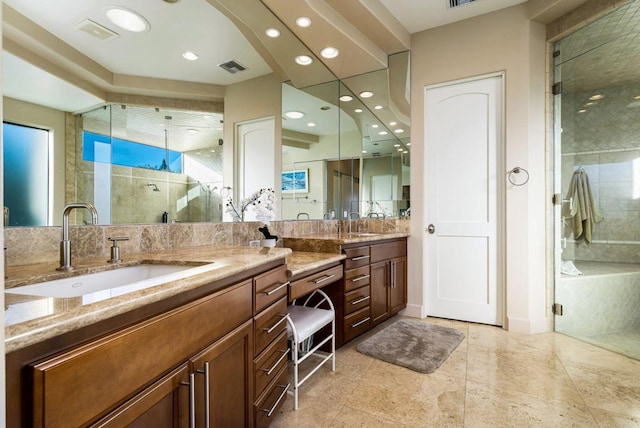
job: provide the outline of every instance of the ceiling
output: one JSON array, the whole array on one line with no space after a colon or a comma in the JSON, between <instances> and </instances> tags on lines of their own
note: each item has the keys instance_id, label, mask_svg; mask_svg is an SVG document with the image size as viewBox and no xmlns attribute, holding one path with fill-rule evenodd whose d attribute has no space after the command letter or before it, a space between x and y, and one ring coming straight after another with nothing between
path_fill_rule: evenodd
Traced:
<instances>
[{"instance_id":1,"label":"ceiling","mask_svg":"<svg viewBox=\"0 0 640 428\"><path fill-rule=\"evenodd\" d=\"M223 98L225 86L273 72L283 75L283 80L295 80L297 75L309 75L308 69L294 68L289 65L292 53L307 47L316 53L324 43L341 43L342 59L323 61L340 79L386 67L387 55L409 49L411 33L479 15L521 3L527 0L480 0L451 9L445 0L363 0L346 2L342 0L308 0L292 2L288 0L180 0L175 3L161 0L99 0L79 2L75 0L3 0L4 49L15 57L6 61L9 69L4 78L5 94L32 102L36 93L53 107L74 111L79 109L77 96L64 87L64 82L71 83L90 95L84 102L90 103L103 98L105 92L127 93L144 91L148 94L219 101ZM120 28L106 18L105 9L114 3L137 12L149 22L150 30L137 34ZM286 31L283 24L292 29L306 46L293 48L281 47L279 53L259 27L267 24ZM105 41L77 28L84 20L90 20L115 33L116 37ZM23 84L26 76L32 76L39 68L48 71L47 84L37 88ZM246 67L245 71L231 75L217 65L232 59ZM313 26L300 30L290 20L299 13L313 18ZM199 54L198 61L187 61L180 56L188 50ZM140 85L140 78L153 79L153 84ZM297 87L308 85L304 80ZM26 71L32 65L36 70ZM77 78L68 79L69 73Z\"/></svg>"}]
</instances>

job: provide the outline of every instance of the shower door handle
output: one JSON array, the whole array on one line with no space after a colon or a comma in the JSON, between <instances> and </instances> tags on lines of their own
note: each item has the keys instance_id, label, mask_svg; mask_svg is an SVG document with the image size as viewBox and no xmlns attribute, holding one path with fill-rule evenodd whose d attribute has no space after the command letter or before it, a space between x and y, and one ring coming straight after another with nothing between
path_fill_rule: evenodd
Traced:
<instances>
[{"instance_id":1,"label":"shower door handle","mask_svg":"<svg viewBox=\"0 0 640 428\"><path fill-rule=\"evenodd\" d=\"M435 232L435 226L433 224L429 224L427 228L427 232L430 234L434 234Z\"/></svg>"}]
</instances>

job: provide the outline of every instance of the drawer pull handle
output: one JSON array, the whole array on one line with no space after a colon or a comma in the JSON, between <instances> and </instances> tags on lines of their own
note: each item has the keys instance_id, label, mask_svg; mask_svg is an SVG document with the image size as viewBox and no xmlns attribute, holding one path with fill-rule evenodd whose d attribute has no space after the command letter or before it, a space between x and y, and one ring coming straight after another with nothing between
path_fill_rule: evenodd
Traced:
<instances>
[{"instance_id":1,"label":"drawer pull handle","mask_svg":"<svg viewBox=\"0 0 640 428\"><path fill-rule=\"evenodd\" d=\"M366 318L356 323L352 324L351 325L352 328L358 327L360 325L365 323L370 320L370 317L366 317Z\"/></svg>"},{"instance_id":2,"label":"drawer pull handle","mask_svg":"<svg viewBox=\"0 0 640 428\"><path fill-rule=\"evenodd\" d=\"M260 369L265 372L267 376L269 376L287 356L290 350L289 348L285 350L280 350L282 353L281 357L277 360L271 368L267 369L263 368L264 369Z\"/></svg>"},{"instance_id":3,"label":"drawer pull handle","mask_svg":"<svg viewBox=\"0 0 640 428\"><path fill-rule=\"evenodd\" d=\"M287 314L279 314L282 318L276 322L273 326L269 327L265 327L261 329L267 333L265 334L270 334L281 324L287 319Z\"/></svg>"},{"instance_id":4,"label":"drawer pull handle","mask_svg":"<svg viewBox=\"0 0 640 428\"><path fill-rule=\"evenodd\" d=\"M319 284L328 280L336 276L334 275L336 274L332 274L330 275L326 275L322 278L315 280L311 281L315 284Z\"/></svg>"},{"instance_id":5,"label":"drawer pull handle","mask_svg":"<svg viewBox=\"0 0 640 428\"><path fill-rule=\"evenodd\" d=\"M371 258L370 257L370 255L362 255L364 256L360 256L351 258L352 261L357 261L367 259Z\"/></svg>"},{"instance_id":6,"label":"drawer pull handle","mask_svg":"<svg viewBox=\"0 0 640 428\"><path fill-rule=\"evenodd\" d=\"M190 427L196 427L196 420L195 397L195 373L189 373L189 382L181 382L181 384L189 387L189 417Z\"/></svg>"},{"instance_id":7,"label":"drawer pull handle","mask_svg":"<svg viewBox=\"0 0 640 428\"><path fill-rule=\"evenodd\" d=\"M291 283L288 281L284 283L281 283L277 286L273 288L270 290L263 291L263 293L269 296L275 293L281 289L289 285Z\"/></svg>"},{"instance_id":8,"label":"drawer pull handle","mask_svg":"<svg viewBox=\"0 0 640 428\"><path fill-rule=\"evenodd\" d=\"M351 302L351 305L356 305L360 303L370 299L370 296L365 296L363 297L358 299Z\"/></svg>"},{"instance_id":9,"label":"drawer pull handle","mask_svg":"<svg viewBox=\"0 0 640 428\"><path fill-rule=\"evenodd\" d=\"M361 275L355 278L351 279L352 282L357 282L362 280L365 279L369 278L371 276L368 274L364 274L366 275Z\"/></svg>"},{"instance_id":10,"label":"drawer pull handle","mask_svg":"<svg viewBox=\"0 0 640 428\"><path fill-rule=\"evenodd\" d=\"M290 386L290 382L286 385L282 385L278 384L277 387L283 388L283 390L276 401L270 409L259 409L262 411L266 413L267 413L267 417L270 417L273 413L286 393Z\"/></svg>"}]
</instances>

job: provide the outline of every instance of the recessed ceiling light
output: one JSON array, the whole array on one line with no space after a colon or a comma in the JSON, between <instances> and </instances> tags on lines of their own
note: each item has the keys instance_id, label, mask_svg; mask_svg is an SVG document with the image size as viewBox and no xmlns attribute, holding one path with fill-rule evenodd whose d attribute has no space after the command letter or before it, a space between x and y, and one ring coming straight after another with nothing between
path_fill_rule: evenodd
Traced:
<instances>
[{"instance_id":1,"label":"recessed ceiling light","mask_svg":"<svg viewBox=\"0 0 640 428\"><path fill-rule=\"evenodd\" d=\"M187 51L182 54L182 56L183 58L190 61L194 61L198 59L199 57L196 53L189 51Z\"/></svg>"},{"instance_id":2,"label":"recessed ceiling light","mask_svg":"<svg viewBox=\"0 0 640 428\"><path fill-rule=\"evenodd\" d=\"M409 142L405 144L407 145L405 146L411 146L411 143Z\"/></svg>"},{"instance_id":3,"label":"recessed ceiling light","mask_svg":"<svg viewBox=\"0 0 640 428\"><path fill-rule=\"evenodd\" d=\"M398 152L402 152L404 150L402 148L398 148L397 150Z\"/></svg>"},{"instance_id":4,"label":"recessed ceiling light","mask_svg":"<svg viewBox=\"0 0 640 428\"><path fill-rule=\"evenodd\" d=\"M408 150L403 150L403 153L408 153Z\"/></svg>"},{"instance_id":5,"label":"recessed ceiling light","mask_svg":"<svg viewBox=\"0 0 640 428\"><path fill-rule=\"evenodd\" d=\"M369 98L373 96L374 95L373 92L369 91L361 91L359 95L363 98Z\"/></svg>"},{"instance_id":6,"label":"recessed ceiling light","mask_svg":"<svg viewBox=\"0 0 640 428\"><path fill-rule=\"evenodd\" d=\"M379 105L378 105L374 106L374 108L375 110L379 110L383 109L383 106Z\"/></svg>"},{"instance_id":7,"label":"recessed ceiling light","mask_svg":"<svg viewBox=\"0 0 640 428\"><path fill-rule=\"evenodd\" d=\"M404 129L396 129L394 132L398 134L403 133L404 131Z\"/></svg>"},{"instance_id":8,"label":"recessed ceiling light","mask_svg":"<svg viewBox=\"0 0 640 428\"><path fill-rule=\"evenodd\" d=\"M311 122L307 123L307 126L310 127L314 127L317 125L315 124L316 123Z\"/></svg>"},{"instance_id":9,"label":"recessed ceiling light","mask_svg":"<svg viewBox=\"0 0 640 428\"><path fill-rule=\"evenodd\" d=\"M272 28L268 28L265 32L266 35L271 38L276 38L280 36L280 32L278 29Z\"/></svg>"},{"instance_id":10,"label":"recessed ceiling light","mask_svg":"<svg viewBox=\"0 0 640 428\"><path fill-rule=\"evenodd\" d=\"M389 133L386 131L381 131L377 133L380 135L386 135Z\"/></svg>"},{"instance_id":11,"label":"recessed ceiling light","mask_svg":"<svg viewBox=\"0 0 640 428\"><path fill-rule=\"evenodd\" d=\"M336 58L339 54L340 53L338 49L333 47L324 47L320 52L321 56L325 58L330 59Z\"/></svg>"},{"instance_id":12,"label":"recessed ceiling light","mask_svg":"<svg viewBox=\"0 0 640 428\"><path fill-rule=\"evenodd\" d=\"M579 113L584 113L588 110L584 109L582 109L577 112Z\"/></svg>"},{"instance_id":13,"label":"recessed ceiling light","mask_svg":"<svg viewBox=\"0 0 640 428\"><path fill-rule=\"evenodd\" d=\"M596 94L594 95L590 97L589 96L589 100L596 101L594 100L598 100L604 98L604 95L600 94Z\"/></svg>"},{"instance_id":14,"label":"recessed ceiling light","mask_svg":"<svg viewBox=\"0 0 640 428\"><path fill-rule=\"evenodd\" d=\"M187 129L187 131L188 133L193 135L198 133L199 131L199 130L191 128L192 129Z\"/></svg>"},{"instance_id":15,"label":"recessed ceiling light","mask_svg":"<svg viewBox=\"0 0 640 428\"><path fill-rule=\"evenodd\" d=\"M340 101L347 102L354 100L352 99L354 98L349 95L343 95L339 97Z\"/></svg>"},{"instance_id":16,"label":"recessed ceiling light","mask_svg":"<svg viewBox=\"0 0 640 428\"><path fill-rule=\"evenodd\" d=\"M583 105L586 106L594 105L597 103L593 102L588 102Z\"/></svg>"},{"instance_id":17,"label":"recessed ceiling light","mask_svg":"<svg viewBox=\"0 0 640 428\"><path fill-rule=\"evenodd\" d=\"M367 153L367 150L362 150L362 153L365 154Z\"/></svg>"},{"instance_id":18,"label":"recessed ceiling light","mask_svg":"<svg viewBox=\"0 0 640 428\"><path fill-rule=\"evenodd\" d=\"M390 126L394 126L397 125L397 122L393 121L389 123Z\"/></svg>"},{"instance_id":19,"label":"recessed ceiling light","mask_svg":"<svg viewBox=\"0 0 640 428\"><path fill-rule=\"evenodd\" d=\"M296 25L302 28L305 28L310 26L311 24L311 19L307 17L301 16L303 17L298 17L295 22L296 22Z\"/></svg>"},{"instance_id":20,"label":"recessed ceiling light","mask_svg":"<svg viewBox=\"0 0 640 428\"><path fill-rule=\"evenodd\" d=\"M355 111L353 112L360 113L363 111L363 110L359 108L357 108L353 110Z\"/></svg>"},{"instance_id":21,"label":"recessed ceiling light","mask_svg":"<svg viewBox=\"0 0 640 428\"><path fill-rule=\"evenodd\" d=\"M306 115L302 112L296 111L289 111L285 113L285 115L286 117L292 119L299 119L304 117Z\"/></svg>"},{"instance_id":22,"label":"recessed ceiling light","mask_svg":"<svg viewBox=\"0 0 640 428\"><path fill-rule=\"evenodd\" d=\"M634 99L640 99L640 94L639 96L635 96Z\"/></svg>"},{"instance_id":23,"label":"recessed ceiling light","mask_svg":"<svg viewBox=\"0 0 640 428\"><path fill-rule=\"evenodd\" d=\"M402 146L398 143L393 145L395 146L393 147L397 147L395 148Z\"/></svg>"},{"instance_id":24,"label":"recessed ceiling light","mask_svg":"<svg viewBox=\"0 0 640 428\"><path fill-rule=\"evenodd\" d=\"M295 57L296 64L297 63L301 65L310 65L313 61L313 60L310 56L306 55L299 55Z\"/></svg>"},{"instance_id":25,"label":"recessed ceiling light","mask_svg":"<svg viewBox=\"0 0 640 428\"><path fill-rule=\"evenodd\" d=\"M378 124L374 124L370 126L373 128L374 128L374 129L379 127L379 125Z\"/></svg>"},{"instance_id":26,"label":"recessed ceiling light","mask_svg":"<svg viewBox=\"0 0 640 428\"><path fill-rule=\"evenodd\" d=\"M150 26L146 19L137 13L125 8L119 7L108 7L105 13L108 19L114 24L128 31L135 32L143 32L149 30Z\"/></svg>"},{"instance_id":27,"label":"recessed ceiling light","mask_svg":"<svg viewBox=\"0 0 640 428\"><path fill-rule=\"evenodd\" d=\"M211 153L215 153L215 150L211 149L210 151Z\"/></svg>"}]
</instances>

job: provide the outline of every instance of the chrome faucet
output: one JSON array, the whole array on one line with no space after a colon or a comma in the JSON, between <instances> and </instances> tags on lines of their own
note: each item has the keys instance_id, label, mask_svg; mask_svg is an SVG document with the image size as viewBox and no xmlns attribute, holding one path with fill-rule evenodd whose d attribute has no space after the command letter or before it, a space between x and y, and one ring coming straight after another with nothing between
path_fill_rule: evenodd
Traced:
<instances>
[{"instance_id":1,"label":"chrome faucet","mask_svg":"<svg viewBox=\"0 0 640 428\"><path fill-rule=\"evenodd\" d=\"M10 212L8 207L4 206L3 208L4 220L4 227L5 227L9 226L10 220Z\"/></svg>"},{"instance_id":2,"label":"chrome faucet","mask_svg":"<svg viewBox=\"0 0 640 428\"><path fill-rule=\"evenodd\" d=\"M63 215L62 238L60 245L60 266L55 270L64 271L72 270L71 261L71 250L69 236L69 215L72 210L76 208L84 208L90 211L92 215L92 224L98 224L98 214L96 209L92 204L86 203L71 203L64 207Z\"/></svg>"},{"instance_id":3,"label":"chrome faucet","mask_svg":"<svg viewBox=\"0 0 640 428\"><path fill-rule=\"evenodd\" d=\"M299 214L298 212L296 219L300 220L301 216L306 216L306 219L309 220L310 218L309 214L305 212L300 212Z\"/></svg>"},{"instance_id":4,"label":"chrome faucet","mask_svg":"<svg viewBox=\"0 0 640 428\"><path fill-rule=\"evenodd\" d=\"M360 216L358 212L350 212L348 216L348 233L352 234L352 225L351 227L352 222L351 221L354 217L355 214L355 218L359 220Z\"/></svg>"}]
</instances>

